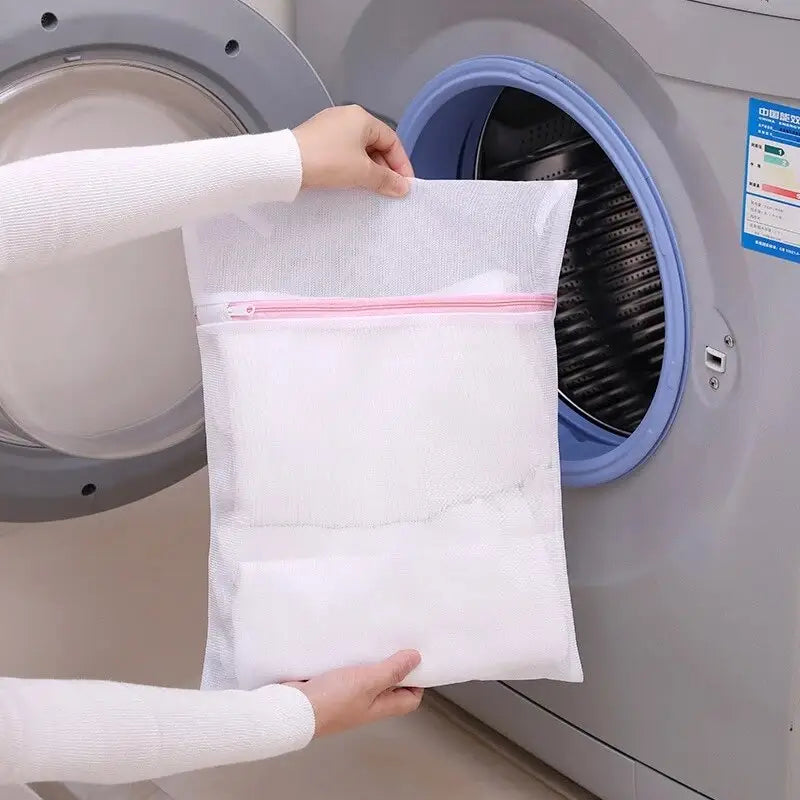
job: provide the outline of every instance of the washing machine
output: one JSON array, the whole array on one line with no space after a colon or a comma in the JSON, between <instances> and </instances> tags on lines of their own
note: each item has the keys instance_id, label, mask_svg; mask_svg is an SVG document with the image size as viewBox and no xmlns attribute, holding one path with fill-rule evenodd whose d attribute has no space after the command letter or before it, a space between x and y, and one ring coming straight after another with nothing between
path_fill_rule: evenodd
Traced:
<instances>
[{"instance_id":1,"label":"washing machine","mask_svg":"<svg viewBox=\"0 0 800 800\"><path fill-rule=\"evenodd\" d=\"M339 0L297 0L297 41L339 103L357 102L396 124L421 178L516 180L577 178L579 192L563 265L557 321L565 537L585 683L575 686L543 682L466 685L445 689L447 697L605 800L784 800L799 797L800 496L794 485L800 433L800 372L794 347L800 294L800 84L797 79L800 6L791 0Z\"/></svg>"},{"instance_id":2,"label":"washing machine","mask_svg":"<svg viewBox=\"0 0 800 800\"><path fill-rule=\"evenodd\" d=\"M296 21L299 50L268 19L266 4L239 0L56 0L41 5L0 0L0 159L11 160L59 149L148 143L292 126L335 100L359 103L397 123L421 177L514 180L577 177L581 189L566 252L557 317L565 530L585 684L495 683L450 687L445 695L605 800L789 800L800 793L798 582L800 559L794 455L800 446L800 377L793 343L799 286L800 102L795 79L800 15L793 0L535 0L298 0ZM202 660L208 519L199 371L189 293L177 234L166 234L80 262L0 278L0 674L99 677L176 685L192 682Z\"/></svg>"}]
</instances>

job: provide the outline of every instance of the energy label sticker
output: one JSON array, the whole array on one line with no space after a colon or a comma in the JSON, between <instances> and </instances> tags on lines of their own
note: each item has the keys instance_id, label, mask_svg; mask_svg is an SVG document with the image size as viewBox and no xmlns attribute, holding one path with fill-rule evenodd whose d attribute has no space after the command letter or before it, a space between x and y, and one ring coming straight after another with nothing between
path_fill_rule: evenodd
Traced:
<instances>
[{"instance_id":1,"label":"energy label sticker","mask_svg":"<svg viewBox=\"0 0 800 800\"><path fill-rule=\"evenodd\" d=\"M764 253L800 264L800 109L779 105L751 98L749 109L748 136L745 177L742 231L742 247Z\"/></svg>"}]
</instances>

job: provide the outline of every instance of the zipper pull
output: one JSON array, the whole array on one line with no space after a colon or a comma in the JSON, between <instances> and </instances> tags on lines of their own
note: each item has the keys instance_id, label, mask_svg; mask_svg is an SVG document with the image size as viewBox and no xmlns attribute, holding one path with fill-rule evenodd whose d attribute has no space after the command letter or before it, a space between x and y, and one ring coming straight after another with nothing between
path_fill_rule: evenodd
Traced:
<instances>
[{"instance_id":1,"label":"zipper pull","mask_svg":"<svg viewBox=\"0 0 800 800\"><path fill-rule=\"evenodd\" d=\"M237 306L254 311L252 304L244 303L220 303L216 304L199 305L195 307L195 320L198 325L211 324L238 319L249 319L251 316L234 316L234 310L238 311Z\"/></svg>"},{"instance_id":2,"label":"zipper pull","mask_svg":"<svg viewBox=\"0 0 800 800\"><path fill-rule=\"evenodd\" d=\"M225 312L228 319L233 320L251 320L255 315L257 310L254 304L250 303L228 303Z\"/></svg>"}]
</instances>

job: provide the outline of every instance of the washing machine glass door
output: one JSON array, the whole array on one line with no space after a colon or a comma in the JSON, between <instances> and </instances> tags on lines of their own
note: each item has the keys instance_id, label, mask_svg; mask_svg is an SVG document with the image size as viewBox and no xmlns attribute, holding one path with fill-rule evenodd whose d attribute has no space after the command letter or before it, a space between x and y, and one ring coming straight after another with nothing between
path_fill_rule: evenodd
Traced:
<instances>
[{"instance_id":1,"label":"washing machine glass door","mask_svg":"<svg viewBox=\"0 0 800 800\"><path fill-rule=\"evenodd\" d=\"M105 510L145 497L195 472L205 461L201 375L192 304L180 231L174 230L81 257L56 259L37 268L0 273L0 521L34 521L61 519ZM153 0L70 0L46 11L8 0L0 2L0 165L61 151L159 144L292 128L331 103L329 95L302 54L259 10L258 0L216 0L212 3ZM58 218L44 223L57 231Z\"/></svg>"},{"instance_id":2,"label":"washing machine glass door","mask_svg":"<svg viewBox=\"0 0 800 800\"><path fill-rule=\"evenodd\" d=\"M180 231L174 230L45 269L32 270L6 277L0 297L0 402L7 421L0 431L10 441L34 443L79 456L118 458L162 450L200 430L203 417L199 364ZM55 67L21 80L0 92L0 159L5 163L58 151L115 146L133 146L243 133L244 128L231 111L206 90L172 71L134 63L103 61Z\"/></svg>"}]
</instances>

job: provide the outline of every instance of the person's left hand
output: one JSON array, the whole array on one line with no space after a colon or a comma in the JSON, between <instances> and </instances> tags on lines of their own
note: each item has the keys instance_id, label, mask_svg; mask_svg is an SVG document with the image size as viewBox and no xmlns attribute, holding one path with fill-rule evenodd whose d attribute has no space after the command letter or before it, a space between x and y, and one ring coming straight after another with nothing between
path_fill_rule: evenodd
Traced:
<instances>
[{"instance_id":1,"label":"person's left hand","mask_svg":"<svg viewBox=\"0 0 800 800\"><path fill-rule=\"evenodd\" d=\"M414 175L410 161L396 133L387 125L360 107L356 105L326 109L293 130L300 149L303 170L302 183L305 188L365 188L389 197L402 197L409 191L409 181Z\"/></svg>"},{"instance_id":2,"label":"person's left hand","mask_svg":"<svg viewBox=\"0 0 800 800\"><path fill-rule=\"evenodd\" d=\"M314 711L317 737L348 730L391 717L402 716L415 711L421 703L423 690L414 688L401 688L397 686L420 664L420 654L415 651L402 651L381 662L367 665L337 669L307 681L291 682L285 684L298 689L306 695Z\"/></svg>"}]
</instances>

